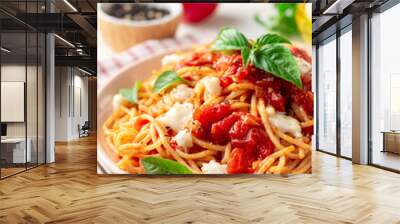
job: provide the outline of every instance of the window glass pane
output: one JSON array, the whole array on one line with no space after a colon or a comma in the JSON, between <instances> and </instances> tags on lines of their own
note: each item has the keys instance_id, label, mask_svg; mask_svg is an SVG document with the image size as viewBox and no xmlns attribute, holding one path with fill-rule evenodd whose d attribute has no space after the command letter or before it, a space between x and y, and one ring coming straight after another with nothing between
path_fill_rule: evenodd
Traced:
<instances>
[{"instance_id":1,"label":"window glass pane","mask_svg":"<svg viewBox=\"0 0 400 224\"><path fill-rule=\"evenodd\" d=\"M34 28L27 25L10 15L13 14L24 20L30 15L31 22L36 23L39 21L31 21L39 18L34 13L42 13L45 9L45 0L36 1L24 1L0 1L0 7L11 14L0 12L0 16L4 22L0 24L0 33L1 57L0 61L1 73L1 83L0 87L2 96L1 101L0 111L2 115L1 120L2 137L0 147L0 177L4 178L8 176L25 170L45 162L45 54L45 35Z\"/></svg>"},{"instance_id":2,"label":"window glass pane","mask_svg":"<svg viewBox=\"0 0 400 224\"><path fill-rule=\"evenodd\" d=\"M37 64L38 60L37 53L37 32L27 32L27 51L28 55L27 68L27 79L26 83L27 87L27 95L26 99L27 107L26 106L27 114L27 141L31 152L29 156L30 156L30 160L27 164L28 168L33 167L37 165L37 156L38 158L37 149L37 117L38 113L37 108L38 99L37 91L38 71Z\"/></svg>"},{"instance_id":3,"label":"window glass pane","mask_svg":"<svg viewBox=\"0 0 400 224\"><path fill-rule=\"evenodd\" d=\"M334 37L333 40L319 46L318 51L318 145L319 149L327 152L336 153L336 40Z\"/></svg>"},{"instance_id":4,"label":"window glass pane","mask_svg":"<svg viewBox=\"0 0 400 224\"><path fill-rule=\"evenodd\" d=\"M317 108L316 104L317 98L316 100L317 96L315 95L316 91L316 58L317 52L316 54L317 49L315 45L312 45L312 90L314 94L314 108ZM316 134L313 135L312 138L312 145L313 149L316 149ZM316 118L316 109L314 109L314 112L313 117ZM316 133L315 128L316 128L314 125L314 132L315 134Z\"/></svg>"},{"instance_id":5,"label":"window glass pane","mask_svg":"<svg viewBox=\"0 0 400 224\"><path fill-rule=\"evenodd\" d=\"M341 145L340 149L343 156L351 158L352 156L352 34L351 30L341 35L340 40L340 104L340 109L341 131Z\"/></svg>"},{"instance_id":6,"label":"window glass pane","mask_svg":"<svg viewBox=\"0 0 400 224\"><path fill-rule=\"evenodd\" d=\"M400 113L399 109L400 81L400 64L398 58L398 52L400 52L400 45L396 44L400 38L400 33L393 27L398 27L398 21L400 21L400 5L397 5L392 8L380 14L374 15L371 20L372 38L371 36L372 45L371 54L372 63L371 86L372 90L371 109L371 119L372 123L371 127L372 141L372 163L393 169L400 170Z\"/></svg>"},{"instance_id":7,"label":"window glass pane","mask_svg":"<svg viewBox=\"0 0 400 224\"><path fill-rule=\"evenodd\" d=\"M25 117L26 71L26 32L18 33L1 33L1 47L8 50L1 50L1 108L1 122L3 129L1 144L2 178L25 170L26 162L31 162L31 151L30 144L26 142L26 122Z\"/></svg>"},{"instance_id":8,"label":"window glass pane","mask_svg":"<svg viewBox=\"0 0 400 224\"><path fill-rule=\"evenodd\" d=\"M45 48L45 35L39 32L38 39L39 37L38 44L38 61L39 59L38 68L38 164L41 164L45 163L45 152L46 154L45 147L45 61L46 57Z\"/></svg>"}]
</instances>

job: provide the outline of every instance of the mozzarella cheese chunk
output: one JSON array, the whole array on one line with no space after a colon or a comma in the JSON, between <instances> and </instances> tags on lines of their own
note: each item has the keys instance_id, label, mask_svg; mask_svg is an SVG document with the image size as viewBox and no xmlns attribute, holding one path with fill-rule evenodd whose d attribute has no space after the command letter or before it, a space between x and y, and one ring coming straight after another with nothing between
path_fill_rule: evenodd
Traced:
<instances>
[{"instance_id":1,"label":"mozzarella cheese chunk","mask_svg":"<svg viewBox=\"0 0 400 224\"><path fill-rule=\"evenodd\" d=\"M209 77L209 76L200 80L200 81L204 86L205 87L205 91L206 95L211 96L219 96L222 92L222 87L221 87L219 78L215 77Z\"/></svg>"},{"instance_id":2,"label":"mozzarella cheese chunk","mask_svg":"<svg viewBox=\"0 0 400 224\"><path fill-rule=\"evenodd\" d=\"M182 56L175 54L170 54L172 55L167 55L163 57L161 62L163 66L170 64L175 64L182 60Z\"/></svg>"},{"instance_id":3,"label":"mozzarella cheese chunk","mask_svg":"<svg viewBox=\"0 0 400 224\"><path fill-rule=\"evenodd\" d=\"M272 115L275 114L275 110L274 107L270 106L267 106L266 109L266 111L268 115Z\"/></svg>"},{"instance_id":4,"label":"mozzarella cheese chunk","mask_svg":"<svg viewBox=\"0 0 400 224\"><path fill-rule=\"evenodd\" d=\"M117 110L121 105L124 99L123 96L119 94L115 94L113 97L112 102L113 110Z\"/></svg>"},{"instance_id":5,"label":"mozzarella cheese chunk","mask_svg":"<svg viewBox=\"0 0 400 224\"><path fill-rule=\"evenodd\" d=\"M301 128L299 121L292 117L287 116L279 113L276 113L268 117L270 121L270 122L281 131L285 133L289 133L296 138L302 137Z\"/></svg>"},{"instance_id":6,"label":"mozzarella cheese chunk","mask_svg":"<svg viewBox=\"0 0 400 224\"><path fill-rule=\"evenodd\" d=\"M309 63L303 59L298 57L295 57L296 60L301 74L306 74L310 72L312 68L310 63Z\"/></svg>"},{"instance_id":7,"label":"mozzarella cheese chunk","mask_svg":"<svg viewBox=\"0 0 400 224\"><path fill-rule=\"evenodd\" d=\"M226 174L227 172L227 166L226 164L222 165L214 160L212 160L208 163L203 163L201 169L204 174Z\"/></svg>"},{"instance_id":8,"label":"mozzarella cheese chunk","mask_svg":"<svg viewBox=\"0 0 400 224\"><path fill-rule=\"evenodd\" d=\"M191 133L186 129L179 131L178 134L173 137L173 140L175 140L178 146L185 148L189 148L193 146L193 142Z\"/></svg>"},{"instance_id":9,"label":"mozzarella cheese chunk","mask_svg":"<svg viewBox=\"0 0 400 224\"><path fill-rule=\"evenodd\" d=\"M189 103L175 103L171 109L167 112L156 119L160 122L160 123L171 128L176 132L180 132L179 131L184 129L187 124L192 121L192 115L194 110L193 108L193 104Z\"/></svg>"},{"instance_id":10,"label":"mozzarella cheese chunk","mask_svg":"<svg viewBox=\"0 0 400 224\"><path fill-rule=\"evenodd\" d=\"M179 102L183 102L186 100L194 97L195 93L193 89L184 84L180 84L170 92L170 95L172 99Z\"/></svg>"}]
</instances>

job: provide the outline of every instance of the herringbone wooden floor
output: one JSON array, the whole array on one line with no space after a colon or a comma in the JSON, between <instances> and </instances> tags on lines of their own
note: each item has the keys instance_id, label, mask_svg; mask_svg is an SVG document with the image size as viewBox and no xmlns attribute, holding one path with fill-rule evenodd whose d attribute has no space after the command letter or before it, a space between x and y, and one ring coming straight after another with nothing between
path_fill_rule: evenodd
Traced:
<instances>
[{"instance_id":1,"label":"herringbone wooden floor","mask_svg":"<svg viewBox=\"0 0 400 224\"><path fill-rule=\"evenodd\" d=\"M92 137L74 143L57 145L57 163L40 167L7 179L0 181L0 223L164 223L372 223L400 223L400 175L375 168L366 166L353 165L348 161L320 153L314 153L314 168L312 176L293 176L288 178L271 176L200 177L144 177L122 176L97 176L96 171L96 139Z\"/></svg>"}]
</instances>

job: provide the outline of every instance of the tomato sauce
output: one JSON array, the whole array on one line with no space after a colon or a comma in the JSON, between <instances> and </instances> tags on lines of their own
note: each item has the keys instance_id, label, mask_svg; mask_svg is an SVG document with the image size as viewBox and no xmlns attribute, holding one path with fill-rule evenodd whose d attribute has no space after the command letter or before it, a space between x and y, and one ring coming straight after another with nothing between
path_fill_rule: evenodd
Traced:
<instances>
[{"instance_id":1,"label":"tomato sauce","mask_svg":"<svg viewBox=\"0 0 400 224\"><path fill-rule=\"evenodd\" d=\"M202 137L207 136L214 144L226 144L231 141L232 148L238 148L235 157L231 157L232 162L228 163L228 172L233 173L237 173L250 172L252 163L256 160L263 159L274 152L275 147L263 129L261 119L248 113L242 112L234 112L227 116L221 116L231 112L231 109L227 110L226 105L228 104L217 104L204 109L194 117L202 124ZM229 168L234 163L239 163L240 169L233 168Z\"/></svg>"},{"instance_id":2,"label":"tomato sauce","mask_svg":"<svg viewBox=\"0 0 400 224\"><path fill-rule=\"evenodd\" d=\"M220 83L222 87L226 87L235 82L239 82L246 80L254 83L259 86L262 91L258 93L258 96L262 96L266 101L266 103L272 106L279 112L285 112L290 110L291 104L295 104L303 107L307 114L312 115L313 113L313 99L311 74L300 74L304 88L300 89L292 84L260 69L256 68L251 64L245 68L243 65L242 58L239 51L234 51L233 54L227 55L214 52L200 52L193 54L190 58L183 62L184 65L189 66L202 66L206 65L211 66L218 72L224 73L220 78ZM303 50L292 46L290 49L293 55L311 63L311 57Z\"/></svg>"},{"instance_id":3,"label":"tomato sauce","mask_svg":"<svg viewBox=\"0 0 400 224\"><path fill-rule=\"evenodd\" d=\"M230 105L225 103L221 103L221 104L212 105L201 109L202 110L195 111L194 115L194 119L198 120L201 124L203 128L208 129L210 128L213 123L218 121L229 115L231 112Z\"/></svg>"},{"instance_id":4,"label":"tomato sauce","mask_svg":"<svg viewBox=\"0 0 400 224\"><path fill-rule=\"evenodd\" d=\"M185 66L209 66L213 65L214 61L219 57L220 53L215 52L211 52L207 51L209 52L197 52L187 59L184 59L182 63Z\"/></svg>"},{"instance_id":5,"label":"tomato sauce","mask_svg":"<svg viewBox=\"0 0 400 224\"><path fill-rule=\"evenodd\" d=\"M291 53L292 51L293 56L300 58L301 58L311 64L312 60L309 54L305 51L299 48L292 46L290 49Z\"/></svg>"},{"instance_id":6,"label":"tomato sauce","mask_svg":"<svg viewBox=\"0 0 400 224\"><path fill-rule=\"evenodd\" d=\"M232 152L231 153L230 160L228 161L227 168L227 172L230 174L251 173L253 173L252 164L252 159L246 149L240 148L234 148Z\"/></svg>"},{"instance_id":7,"label":"tomato sauce","mask_svg":"<svg viewBox=\"0 0 400 224\"><path fill-rule=\"evenodd\" d=\"M138 131L140 131L142 127L148 123L150 122L146 119L139 118L138 120L137 118L133 125L134 128Z\"/></svg>"},{"instance_id":8,"label":"tomato sauce","mask_svg":"<svg viewBox=\"0 0 400 224\"><path fill-rule=\"evenodd\" d=\"M275 146L269 138L264 129L260 118L254 116L249 113L233 111L228 103L221 103L196 110L194 114L194 119L200 123L200 128L193 131L194 135L200 138L208 140L215 144L224 145L230 142L233 149L228 164L228 173L249 173L253 172L252 167L253 162L263 159L275 151ZM250 64L244 68L241 56L239 50L229 55L211 52L197 53L193 55L190 59L183 63L187 66L199 66L206 65L211 66L218 72L223 74L220 78L220 86L226 87L235 82L237 83L244 81L251 82L258 86L259 90L256 91L257 97L263 97L267 104L273 106L276 111L290 113L293 104L302 107L308 115L313 115L313 94L311 90L311 74L301 74L303 88L299 88L294 85L271 74L257 68ZM293 55L311 63L311 59L306 52L294 47L290 49ZM311 135L313 131L313 127L302 128L303 135ZM189 151L199 151L194 148Z\"/></svg>"},{"instance_id":9,"label":"tomato sauce","mask_svg":"<svg viewBox=\"0 0 400 224\"><path fill-rule=\"evenodd\" d=\"M228 86L234 82L240 82L244 80L250 81L260 87L260 91L256 93L258 97L262 97L265 99L266 103L274 107L276 111L283 112L287 112L291 110L292 103L302 107L308 115L313 115L314 96L313 98L311 74L301 74L303 88L301 89L290 83L260 69L256 68L251 64L245 68L243 65L241 56L239 50L235 54L229 55L220 55L213 65L214 69L225 74L220 79L221 86L224 87ZM295 57L299 57L308 62L311 63L311 58L305 51L293 46L290 50Z\"/></svg>"}]
</instances>

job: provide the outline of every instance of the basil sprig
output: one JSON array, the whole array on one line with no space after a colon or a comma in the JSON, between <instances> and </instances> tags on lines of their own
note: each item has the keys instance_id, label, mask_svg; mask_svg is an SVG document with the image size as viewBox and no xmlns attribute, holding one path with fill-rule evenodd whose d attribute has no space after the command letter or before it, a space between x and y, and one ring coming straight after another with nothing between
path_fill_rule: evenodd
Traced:
<instances>
[{"instance_id":1,"label":"basil sprig","mask_svg":"<svg viewBox=\"0 0 400 224\"><path fill-rule=\"evenodd\" d=\"M174 71L168 70L159 75L154 84L153 91L153 92L158 93L159 93L171 86L178 83L183 82L185 81L177 75Z\"/></svg>"},{"instance_id":2,"label":"basil sprig","mask_svg":"<svg viewBox=\"0 0 400 224\"><path fill-rule=\"evenodd\" d=\"M240 50L242 57L244 66L246 66L250 63L256 67L272 74L293 84L299 88L302 88L301 74L296 61L288 48L283 45L286 44L291 44L289 40L277 34L265 34L255 40L251 45L245 36L234 28L223 28L210 48L215 51L236 50Z\"/></svg>"},{"instance_id":3,"label":"basil sprig","mask_svg":"<svg viewBox=\"0 0 400 224\"><path fill-rule=\"evenodd\" d=\"M211 50L216 51L238 50L240 50L243 58L243 60L246 64L248 57L250 53L250 44L246 37L236 29L228 27L223 27L220 32L218 36L211 47Z\"/></svg>"},{"instance_id":4,"label":"basil sprig","mask_svg":"<svg viewBox=\"0 0 400 224\"><path fill-rule=\"evenodd\" d=\"M133 87L131 88L129 88L121 89L119 92L123 97L124 98L128 101L132 103L137 103L139 99L138 93L142 85L143 84L139 81L136 81Z\"/></svg>"},{"instance_id":5,"label":"basil sprig","mask_svg":"<svg viewBox=\"0 0 400 224\"><path fill-rule=\"evenodd\" d=\"M273 16L269 16L266 20L263 20L260 15L255 15L255 22L262 26L266 29L275 32L279 33L286 36L300 36L301 34L298 24L296 20L298 8L299 8L297 3L279 3L273 5L276 9L277 13Z\"/></svg>"},{"instance_id":6,"label":"basil sprig","mask_svg":"<svg viewBox=\"0 0 400 224\"><path fill-rule=\"evenodd\" d=\"M272 45L277 44L291 44L291 42L287 39L281 36L276 34L272 34L268 33L269 34L265 34L258 38L256 40L253 45L253 49L256 49L263 46L268 44Z\"/></svg>"},{"instance_id":7,"label":"basil sprig","mask_svg":"<svg viewBox=\"0 0 400 224\"><path fill-rule=\"evenodd\" d=\"M147 157L140 160L144 168L146 174L192 174L192 171L185 166L175 161L170 160L161 158L159 157Z\"/></svg>"},{"instance_id":8,"label":"basil sprig","mask_svg":"<svg viewBox=\"0 0 400 224\"><path fill-rule=\"evenodd\" d=\"M246 48L250 46L250 45L246 37L241 33L235 29L230 27L226 27L221 29L217 38L214 42L211 48L211 49L216 51L235 50L241 50L242 48Z\"/></svg>"},{"instance_id":9,"label":"basil sprig","mask_svg":"<svg viewBox=\"0 0 400 224\"><path fill-rule=\"evenodd\" d=\"M299 88L302 88L302 83L299 69L297 63L291 53L288 49L282 46L278 45L274 45L272 46L263 46L258 50L253 52L252 58L252 62L256 67L264 70L265 71L275 75L279 77L292 83Z\"/></svg>"}]
</instances>

